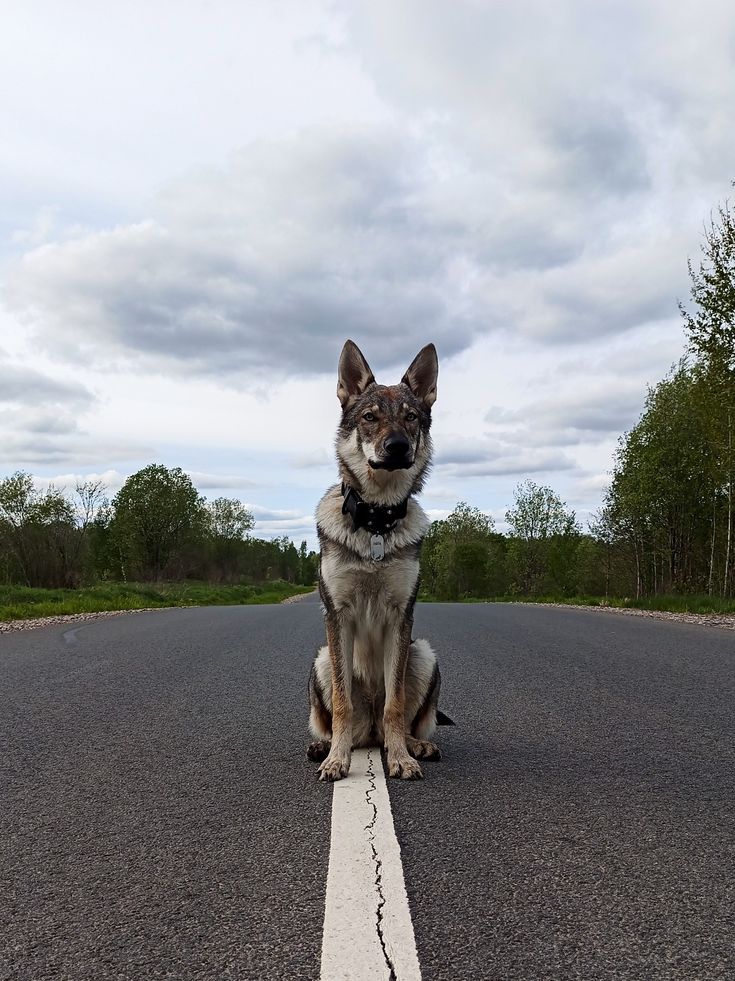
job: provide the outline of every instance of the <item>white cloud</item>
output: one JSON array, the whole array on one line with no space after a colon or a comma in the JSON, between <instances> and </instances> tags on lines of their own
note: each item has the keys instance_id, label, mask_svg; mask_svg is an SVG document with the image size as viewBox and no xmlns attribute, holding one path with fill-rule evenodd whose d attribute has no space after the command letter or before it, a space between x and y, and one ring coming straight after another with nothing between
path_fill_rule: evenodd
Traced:
<instances>
[{"instance_id":1,"label":"white cloud","mask_svg":"<svg viewBox=\"0 0 735 981\"><path fill-rule=\"evenodd\" d=\"M158 204L156 218L31 249L9 272L5 299L56 358L130 362L169 372L222 375L254 370L287 374L297 369L321 370L344 335L371 337L383 348L390 343L392 356L410 358L428 333L448 352L466 346L480 322L463 309L461 286L454 282L452 236L425 216L420 201L422 182L420 150L391 128L307 131L287 142L254 144L234 156L228 169L196 176L172 186ZM401 256L400 274L396 268L396 254Z\"/></svg>"},{"instance_id":2,"label":"white cloud","mask_svg":"<svg viewBox=\"0 0 735 981\"><path fill-rule=\"evenodd\" d=\"M88 482L102 484L109 496L114 495L122 486L127 477L116 470L111 469L101 472L70 472L43 477L35 477L35 483L39 488L44 489L52 485L59 489L73 490L80 483Z\"/></svg>"},{"instance_id":3,"label":"white cloud","mask_svg":"<svg viewBox=\"0 0 735 981\"><path fill-rule=\"evenodd\" d=\"M194 485L201 491L214 489L220 490L227 489L248 489L259 486L258 482L241 475L229 475L223 474L205 473L194 471L187 471L188 475L191 479Z\"/></svg>"},{"instance_id":4,"label":"white cloud","mask_svg":"<svg viewBox=\"0 0 735 981\"><path fill-rule=\"evenodd\" d=\"M234 155L228 168L182 179L161 196L151 217L136 223L45 244L27 252L9 271L5 296L11 310L55 358L139 366L148 370L216 376L320 371L345 335L375 344L385 360L408 359L429 335L447 355L468 347L474 339L512 323L515 332L551 345L569 339L586 344L671 314L685 274L683 237L666 228L644 229L637 202L587 215L560 243L554 230L564 226L571 191L566 186L548 193L539 214L532 196L508 210L507 194L480 164L448 176L433 162L426 142L383 127L310 130L288 140L255 143ZM493 212L485 221L477 208Z\"/></svg>"},{"instance_id":5,"label":"white cloud","mask_svg":"<svg viewBox=\"0 0 735 981\"><path fill-rule=\"evenodd\" d=\"M37 406L41 403L52 405L65 405L77 407L90 403L93 399L92 393L79 383L56 379L25 365L6 360L0 360L0 404L10 404L30 406Z\"/></svg>"},{"instance_id":6,"label":"white cloud","mask_svg":"<svg viewBox=\"0 0 735 981\"><path fill-rule=\"evenodd\" d=\"M561 471L574 469L575 465L573 460L559 451L551 452L527 451L521 450L504 455L501 453L494 458L472 463L460 463L438 464L437 469L441 477L451 476L462 477L522 476L528 474L549 474Z\"/></svg>"},{"instance_id":7,"label":"white cloud","mask_svg":"<svg viewBox=\"0 0 735 981\"><path fill-rule=\"evenodd\" d=\"M322 446L307 450L302 450L292 456L290 460L290 465L296 469L320 469L329 468L333 469L335 465L335 451Z\"/></svg>"},{"instance_id":8,"label":"white cloud","mask_svg":"<svg viewBox=\"0 0 735 981\"><path fill-rule=\"evenodd\" d=\"M305 514L293 509L271 509L257 504L245 503L249 510L253 513L255 520L253 534L259 537L269 538L286 536L296 540L306 539L310 544L313 548L316 537L316 524L313 514Z\"/></svg>"}]
</instances>

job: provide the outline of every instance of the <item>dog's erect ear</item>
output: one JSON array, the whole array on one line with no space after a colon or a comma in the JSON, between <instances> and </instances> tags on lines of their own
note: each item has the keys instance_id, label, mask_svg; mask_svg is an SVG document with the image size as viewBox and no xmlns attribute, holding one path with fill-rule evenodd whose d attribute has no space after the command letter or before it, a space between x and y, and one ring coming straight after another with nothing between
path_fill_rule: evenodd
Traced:
<instances>
[{"instance_id":1,"label":"dog's erect ear","mask_svg":"<svg viewBox=\"0 0 735 981\"><path fill-rule=\"evenodd\" d=\"M347 340L342 350L339 362L337 394L343 408L347 406L350 401L362 394L369 385L376 381L367 362L356 344L352 340Z\"/></svg>"},{"instance_id":2,"label":"dog's erect ear","mask_svg":"<svg viewBox=\"0 0 735 981\"><path fill-rule=\"evenodd\" d=\"M413 361L401 380L402 384L407 385L415 395L423 401L429 409L436 400L437 394L438 360L436 349L432 342L423 348Z\"/></svg>"}]
</instances>

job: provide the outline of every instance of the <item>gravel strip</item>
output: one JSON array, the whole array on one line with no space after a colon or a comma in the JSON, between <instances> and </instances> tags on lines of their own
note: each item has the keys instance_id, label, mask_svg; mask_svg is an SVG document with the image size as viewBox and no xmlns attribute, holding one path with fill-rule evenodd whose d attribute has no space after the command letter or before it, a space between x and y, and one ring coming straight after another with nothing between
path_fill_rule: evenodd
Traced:
<instances>
[{"instance_id":1,"label":"gravel strip","mask_svg":"<svg viewBox=\"0 0 735 981\"><path fill-rule=\"evenodd\" d=\"M313 595L318 591L314 590L309 593L296 594L292 596L288 597L281 601L281 605L296 603L301 601Z\"/></svg>"},{"instance_id":2,"label":"gravel strip","mask_svg":"<svg viewBox=\"0 0 735 981\"><path fill-rule=\"evenodd\" d=\"M163 609L171 609L164 607L129 610L90 612L65 615L57 615L35 618L31 618L0 622L0 634L20 630L27 630L75 621L85 621L103 618L120 616L126 614L148 612L153 612Z\"/></svg>"},{"instance_id":3,"label":"gravel strip","mask_svg":"<svg viewBox=\"0 0 735 981\"><path fill-rule=\"evenodd\" d=\"M700 614L645 610L633 608L624 608L609 606L594 606L554 603L542 603L536 604L519 602L508 605L531 605L564 609L573 609L616 614L682 622L690 624L717 627L735 630L735 614Z\"/></svg>"}]
</instances>

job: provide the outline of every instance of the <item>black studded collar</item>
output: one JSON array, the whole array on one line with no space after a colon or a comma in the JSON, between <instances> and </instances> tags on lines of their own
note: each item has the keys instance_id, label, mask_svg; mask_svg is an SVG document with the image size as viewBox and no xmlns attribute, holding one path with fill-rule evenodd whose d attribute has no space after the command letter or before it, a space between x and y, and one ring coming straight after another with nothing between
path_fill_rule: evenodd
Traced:
<instances>
[{"instance_id":1,"label":"black studded collar","mask_svg":"<svg viewBox=\"0 0 735 981\"><path fill-rule=\"evenodd\" d=\"M358 493L351 487L343 483L341 487L341 492L344 499L342 507L342 513L351 515L353 522L353 531L363 528L374 534L382 534L393 529L399 520L406 517L407 512L408 498L398 504L389 506L376 504L364 501Z\"/></svg>"}]
</instances>

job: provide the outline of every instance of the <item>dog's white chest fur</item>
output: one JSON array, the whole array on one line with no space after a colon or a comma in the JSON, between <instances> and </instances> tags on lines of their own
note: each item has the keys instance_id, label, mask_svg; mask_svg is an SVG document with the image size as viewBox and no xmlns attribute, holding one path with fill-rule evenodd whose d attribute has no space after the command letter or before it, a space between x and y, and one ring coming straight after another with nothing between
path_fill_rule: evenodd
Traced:
<instances>
[{"instance_id":1,"label":"dog's white chest fur","mask_svg":"<svg viewBox=\"0 0 735 981\"><path fill-rule=\"evenodd\" d=\"M339 611L342 622L349 627L354 639L353 654L353 674L366 682L370 690L379 692L383 690L384 668L384 653L391 637L396 635L405 609L415 591L419 573L419 562L414 558L396 559L387 565L377 562L367 563L362 560L348 564L343 559L326 556L322 563L322 573L332 601Z\"/></svg>"},{"instance_id":2,"label":"dog's white chest fur","mask_svg":"<svg viewBox=\"0 0 735 981\"><path fill-rule=\"evenodd\" d=\"M413 555L380 562L358 558L351 562L338 554L327 554L322 557L321 575L328 588L331 601L336 609L343 613L349 613L354 617L378 620L385 619L393 610L404 609L415 588L419 571L419 560Z\"/></svg>"},{"instance_id":3,"label":"dog's white chest fur","mask_svg":"<svg viewBox=\"0 0 735 981\"><path fill-rule=\"evenodd\" d=\"M418 548L430 521L415 500L409 501L406 517L400 521L395 530L384 536L384 558L378 561L371 557L370 534L363 529L353 530L351 519L342 514L343 499L338 486L326 492L317 510L317 520L328 540L336 546L323 549L320 574L329 594L330 602L343 620L349 622L354 632L355 674L364 677L383 678L383 652L388 634L396 631L404 612L415 593L419 574Z\"/></svg>"}]
</instances>

